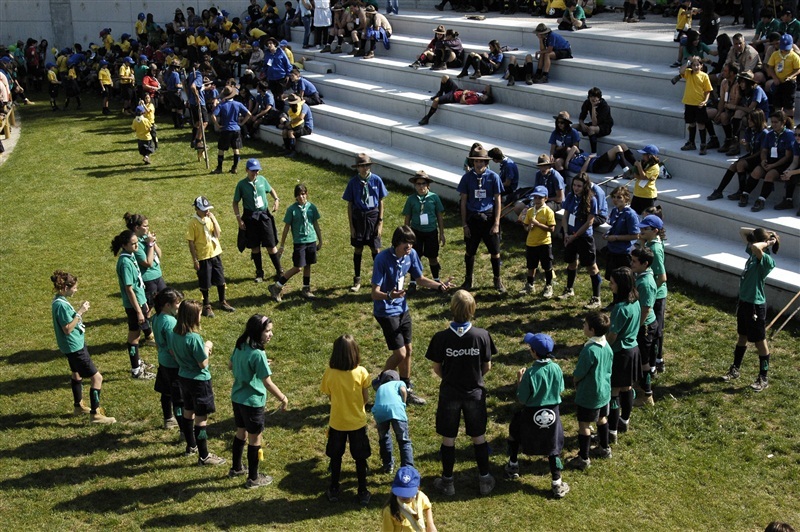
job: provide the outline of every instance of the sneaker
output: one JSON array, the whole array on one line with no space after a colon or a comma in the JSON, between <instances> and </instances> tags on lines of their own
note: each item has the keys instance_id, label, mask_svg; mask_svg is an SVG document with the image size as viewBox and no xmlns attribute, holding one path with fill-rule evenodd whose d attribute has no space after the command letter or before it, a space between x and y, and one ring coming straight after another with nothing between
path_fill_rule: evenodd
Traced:
<instances>
[{"instance_id":1,"label":"sneaker","mask_svg":"<svg viewBox=\"0 0 800 532\"><path fill-rule=\"evenodd\" d=\"M507 291L502 282L501 278L499 277L495 277L494 280L494 287L499 293L503 294Z\"/></svg>"},{"instance_id":2,"label":"sneaker","mask_svg":"<svg viewBox=\"0 0 800 532\"><path fill-rule=\"evenodd\" d=\"M699 152L699 155L707 155L707 145L705 144L701 144Z\"/></svg>"},{"instance_id":3,"label":"sneaker","mask_svg":"<svg viewBox=\"0 0 800 532\"><path fill-rule=\"evenodd\" d=\"M710 201L714 201L723 197L723 195L720 191L716 190L715 190L708 197L707 195L707 200Z\"/></svg>"},{"instance_id":4,"label":"sneaker","mask_svg":"<svg viewBox=\"0 0 800 532\"><path fill-rule=\"evenodd\" d=\"M479 72L475 72L474 74L470 76L470 79L473 80L480 79L482 76L483 75Z\"/></svg>"},{"instance_id":5,"label":"sneaker","mask_svg":"<svg viewBox=\"0 0 800 532\"><path fill-rule=\"evenodd\" d=\"M720 148L720 145L718 137L711 137L707 143L706 146L707 149L716 149ZM726 142L727 144L727 140L726 138Z\"/></svg>"},{"instance_id":6,"label":"sneaker","mask_svg":"<svg viewBox=\"0 0 800 532\"><path fill-rule=\"evenodd\" d=\"M238 171L236 167L233 167L229 170L229 174L237 174L237 170Z\"/></svg>"},{"instance_id":7,"label":"sneaker","mask_svg":"<svg viewBox=\"0 0 800 532\"><path fill-rule=\"evenodd\" d=\"M418 125L425 126L423 125L428 125L429 121L429 119L426 115L426 117L423 117L418 123Z\"/></svg>"},{"instance_id":8,"label":"sneaker","mask_svg":"<svg viewBox=\"0 0 800 532\"><path fill-rule=\"evenodd\" d=\"M262 283L264 279L263 280L263 276L256 276L254 280L256 284L257 283Z\"/></svg>"},{"instance_id":9,"label":"sneaker","mask_svg":"<svg viewBox=\"0 0 800 532\"><path fill-rule=\"evenodd\" d=\"M163 427L166 430L174 429L179 427L178 421L175 417L171 417L169 418L164 420Z\"/></svg>"},{"instance_id":10,"label":"sneaker","mask_svg":"<svg viewBox=\"0 0 800 532\"><path fill-rule=\"evenodd\" d=\"M486 474L488 475L479 477L479 489L480 495L485 496L491 493L495 486L496 482L494 478L491 474Z\"/></svg>"},{"instance_id":11,"label":"sneaker","mask_svg":"<svg viewBox=\"0 0 800 532\"><path fill-rule=\"evenodd\" d=\"M234 478L238 476L243 476L248 474L248 467L246 466L242 466L242 468L238 470L236 470L232 468L229 469L228 476L230 478Z\"/></svg>"},{"instance_id":12,"label":"sneaker","mask_svg":"<svg viewBox=\"0 0 800 532\"><path fill-rule=\"evenodd\" d=\"M273 477L263 474L264 473L259 473L256 479L252 479L248 478L245 484L245 489L252 489L266 486L270 485L273 481Z\"/></svg>"},{"instance_id":13,"label":"sneaker","mask_svg":"<svg viewBox=\"0 0 800 532\"><path fill-rule=\"evenodd\" d=\"M751 208L751 212L759 212L765 208L765 200L761 198L757 198L754 204Z\"/></svg>"},{"instance_id":14,"label":"sneaker","mask_svg":"<svg viewBox=\"0 0 800 532\"><path fill-rule=\"evenodd\" d=\"M325 45L320 51L320 53L330 53L331 51L331 46L329 45Z\"/></svg>"},{"instance_id":15,"label":"sneaker","mask_svg":"<svg viewBox=\"0 0 800 532\"><path fill-rule=\"evenodd\" d=\"M549 83L549 76L542 75L534 80L534 83L539 84L545 84Z\"/></svg>"},{"instance_id":16,"label":"sneaker","mask_svg":"<svg viewBox=\"0 0 800 532\"><path fill-rule=\"evenodd\" d=\"M543 297L547 299L549 299L553 297L553 289L552 285L546 285L543 292Z\"/></svg>"},{"instance_id":17,"label":"sneaker","mask_svg":"<svg viewBox=\"0 0 800 532\"><path fill-rule=\"evenodd\" d=\"M737 201L741 198L742 192L738 191L736 192L728 195L727 198L728 200Z\"/></svg>"},{"instance_id":18,"label":"sneaker","mask_svg":"<svg viewBox=\"0 0 800 532\"><path fill-rule=\"evenodd\" d=\"M330 487L326 490L325 494L329 502L337 502L339 498L340 494L340 487Z\"/></svg>"},{"instance_id":19,"label":"sneaker","mask_svg":"<svg viewBox=\"0 0 800 532\"><path fill-rule=\"evenodd\" d=\"M560 483L552 486L552 490L554 497L559 498L563 498L570 490L569 485L565 482L561 481Z\"/></svg>"},{"instance_id":20,"label":"sneaker","mask_svg":"<svg viewBox=\"0 0 800 532\"><path fill-rule=\"evenodd\" d=\"M116 423L116 419L113 417L106 416L104 412L99 410L94 414L89 415L91 423L96 424L112 424Z\"/></svg>"},{"instance_id":21,"label":"sneaker","mask_svg":"<svg viewBox=\"0 0 800 532\"><path fill-rule=\"evenodd\" d=\"M370 51L363 56L363 59L371 59L375 57L374 52Z\"/></svg>"},{"instance_id":22,"label":"sneaker","mask_svg":"<svg viewBox=\"0 0 800 532\"><path fill-rule=\"evenodd\" d=\"M270 295L274 298L276 302L281 302L282 300L282 288L278 288L276 284L271 284L268 288Z\"/></svg>"},{"instance_id":23,"label":"sneaker","mask_svg":"<svg viewBox=\"0 0 800 532\"><path fill-rule=\"evenodd\" d=\"M697 148L694 142L688 141L679 149L682 151L693 151L697 149Z\"/></svg>"},{"instance_id":24,"label":"sneaker","mask_svg":"<svg viewBox=\"0 0 800 532\"><path fill-rule=\"evenodd\" d=\"M654 400L652 394L643 394L638 396L634 401L633 406L636 407L643 407L654 406Z\"/></svg>"},{"instance_id":25,"label":"sneaker","mask_svg":"<svg viewBox=\"0 0 800 532\"><path fill-rule=\"evenodd\" d=\"M226 460L212 453L209 453L206 458L198 457L198 466L217 465L224 465L226 462Z\"/></svg>"},{"instance_id":26,"label":"sneaker","mask_svg":"<svg viewBox=\"0 0 800 532\"><path fill-rule=\"evenodd\" d=\"M422 66L420 61L414 61L412 64L408 65L411 68L415 69L415 70L420 68Z\"/></svg>"},{"instance_id":27,"label":"sneaker","mask_svg":"<svg viewBox=\"0 0 800 532\"><path fill-rule=\"evenodd\" d=\"M618 420L617 428L617 432L620 433L624 433L628 432L629 425L631 420L627 420L627 421L620 417Z\"/></svg>"},{"instance_id":28,"label":"sneaker","mask_svg":"<svg viewBox=\"0 0 800 532\"><path fill-rule=\"evenodd\" d=\"M510 75L507 82L507 86L514 86L515 84L515 80L514 76Z\"/></svg>"},{"instance_id":29,"label":"sneaker","mask_svg":"<svg viewBox=\"0 0 800 532\"><path fill-rule=\"evenodd\" d=\"M530 294L534 289L534 285L526 282L526 283L523 288L519 290L519 294L521 295Z\"/></svg>"},{"instance_id":30,"label":"sneaker","mask_svg":"<svg viewBox=\"0 0 800 532\"><path fill-rule=\"evenodd\" d=\"M194 455L198 453L198 449L195 445L195 447L191 447L186 449L183 454L186 458L187 457Z\"/></svg>"},{"instance_id":31,"label":"sneaker","mask_svg":"<svg viewBox=\"0 0 800 532\"><path fill-rule=\"evenodd\" d=\"M84 404L83 400L82 400L76 405L74 405L74 409L73 411L74 415L82 415L87 414L91 412L91 409Z\"/></svg>"},{"instance_id":32,"label":"sneaker","mask_svg":"<svg viewBox=\"0 0 800 532\"><path fill-rule=\"evenodd\" d=\"M609 430L609 444L616 444L618 441L618 432Z\"/></svg>"},{"instance_id":33,"label":"sneaker","mask_svg":"<svg viewBox=\"0 0 800 532\"><path fill-rule=\"evenodd\" d=\"M408 390L407 395L407 404L422 405L426 404L427 400L419 396L412 390Z\"/></svg>"},{"instance_id":34,"label":"sneaker","mask_svg":"<svg viewBox=\"0 0 800 532\"><path fill-rule=\"evenodd\" d=\"M309 287L303 287L301 291L301 295L307 299L308 299L312 300L317 298L316 297Z\"/></svg>"},{"instance_id":35,"label":"sneaker","mask_svg":"<svg viewBox=\"0 0 800 532\"><path fill-rule=\"evenodd\" d=\"M507 462L504 469L505 473L505 478L509 480L515 480L519 478L519 464L512 464L511 462Z\"/></svg>"},{"instance_id":36,"label":"sneaker","mask_svg":"<svg viewBox=\"0 0 800 532\"><path fill-rule=\"evenodd\" d=\"M602 306L600 297L596 296L592 296L589 301L584 307L586 309L597 309L602 307L600 306Z\"/></svg>"},{"instance_id":37,"label":"sneaker","mask_svg":"<svg viewBox=\"0 0 800 532\"><path fill-rule=\"evenodd\" d=\"M353 284L350 289L351 292L357 292L360 290L361 286L361 278L359 277L354 277L353 282Z\"/></svg>"},{"instance_id":38,"label":"sneaker","mask_svg":"<svg viewBox=\"0 0 800 532\"><path fill-rule=\"evenodd\" d=\"M234 312L237 310L226 301L222 301L221 303L220 301L220 307L223 311L228 312Z\"/></svg>"},{"instance_id":39,"label":"sneaker","mask_svg":"<svg viewBox=\"0 0 800 532\"><path fill-rule=\"evenodd\" d=\"M343 53L341 46L337 46L330 52L333 54L339 54Z\"/></svg>"},{"instance_id":40,"label":"sneaker","mask_svg":"<svg viewBox=\"0 0 800 532\"><path fill-rule=\"evenodd\" d=\"M394 463L387 463L389 464L384 464L382 467L382 472L386 474L391 475L394 471Z\"/></svg>"},{"instance_id":41,"label":"sneaker","mask_svg":"<svg viewBox=\"0 0 800 532\"><path fill-rule=\"evenodd\" d=\"M217 175L222 174L222 169L223 168L219 167L210 172L210 174Z\"/></svg>"},{"instance_id":42,"label":"sneaker","mask_svg":"<svg viewBox=\"0 0 800 532\"><path fill-rule=\"evenodd\" d=\"M525 83L528 85L532 85L539 80L539 76L533 77L532 75L528 74L525 77Z\"/></svg>"},{"instance_id":43,"label":"sneaker","mask_svg":"<svg viewBox=\"0 0 800 532\"><path fill-rule=\"evenodd\" d=\"M157 347L157 345L155 341L153 336L152 335L143 339L142 344L143 346L152 347ZM151 369L153 367L152 365L147 369Z\"/></svg>"},{"instance_id":44,"label":"sneaker","mask_svg":"<svg viewBox=\"0 0 800 532\"><path fill-rule=\"evenodd\" d=\"M672 68L677 68L681 66L681 62L680 61L676 61L669 66Z\"/></svg>"},{"instance_id":45,"label":"sneaker","mask_svg":"<svg viewBox=\"0 0 800 532\"><path fill-rule=\"evenodd\" d=\"M611 448L605 448L598 446L592 448L589 453L592 458L604 459L608 459L612 457L612 453Z\"/></svg>"},{"instance_id":46,"label":"sneaker","mask_svg":"<svg viewBox=\"0 0 800 532\"><path fill-rule=\"evenodd\" d=\"M454 485L453 478L438 477L434 481L434 488L442 494L447 496L451 496L455 495L455 489Z\"/></svg>"},{"instance_id":47,"label":"sneaker","mask_svg":"<svg viewBox=\"0 0 800 532\"><path fill-rule=\"evenodd\" d=\"M745 207L748 205L749 199L749 194L744 192L742 192L739 199L738 204L739 207Z\"/></svg>"},{"instance_id":48,"label":"sneaker","mask_svg":"<svg viewBox=\"0 0 800 532\"><path fill-rule=\"evenodd\" d=\"M780 203L775 206L775 210L788 210L793 209L793 202L791 198L784 198Z\"/></svg>"},{"instance_id":49,"label":"sneaker","mask_svg":"<svg viewBox=\"0 0 800 532\"><path fill-rule=\"evenodd\" d=\"M439 11L443 11L444 9L444 4L436 4L438 5L434 5L434 8Z\"/></svg>"},{"instance_id":50,"label":"sneaker","mask_svg":"<svg viewBox=\"0 0 800 532\"><path fill-rule=\"evenodd\" d=\"M371 499L371 494L372 493L367 490L362 491L364 492L359 492L357 496L359 504L364 507L368 506L369 503Z\"/></svg>"},{"instance_id":51,"label":"sneaker","mask_svg":"<svg viewBox=\"0 0 800 532\"><path fill-rule=\"evenodd\" d=\"M204 305L203 308L202 312L202 316L210 318L213 318L215 315L212 309L211 305Z\"/></svg>"},{"instance_id":52,"label":"sneaker","mask_svg":"<svg viewBox=\"0 0 800 532\"><path fill-rule=\"evenodd\" d=\"M591 459L589 458L585 459L578 455L568 461L566 465L570 468L579 470L583 471L591 467Z\"/></svg>"},{"instance_id":53,"label":"sneaker","mask_svg":"<svg viewBox=\"0 0 800 532\"><path fill-rule=\"evenodd\" d=\"M732 148L732 139L728 138L724 141L724 143L716 150L720 153L725 153ZM709 143L709 148L711 147Z\"/></svg>"},{"instance_id":54,"label":"sneaker","mask_svg":"<svg viewBox=\"0 0 800 532\"><path fill-rule=\"evenodd\" d=\"M661 362L657 362L656 367L656 372L660 374L665 372L665 366L663 361Z\"/></svg>"},{"instance_id":55,"label":"sneaker","mask_svg":"<svg viewBox=\"0 0 800 532\"><path fill-rule=\"evenodd\" d=\"M557 298L560 300L564 300L572 298L575 294L573 289L571 288L565 288L565 289L562 294Z\"/></svg>"},{"instance_id":56,"label":"sneaker","mask_svg":"<svg viewBox=\"0 0 800 532\"><path fill-rule=\"evenodd\" d=\"M750 386L755 392L760 392L766 389L769 385L767 377L760 375L757 378Z\"/></svg>"},{"instance_id":57,"label":"sneaker","mask_svg":"<svg viewBox=\"0 0 800 532\"><path fill-rule=\"evenodd\" d=\"M151 380L155 379L155 374L147 371L147 370L140 366L139 368L133 369L131 371L131 376L133 379L146 380Z\"/></svg>"}]
</instances>

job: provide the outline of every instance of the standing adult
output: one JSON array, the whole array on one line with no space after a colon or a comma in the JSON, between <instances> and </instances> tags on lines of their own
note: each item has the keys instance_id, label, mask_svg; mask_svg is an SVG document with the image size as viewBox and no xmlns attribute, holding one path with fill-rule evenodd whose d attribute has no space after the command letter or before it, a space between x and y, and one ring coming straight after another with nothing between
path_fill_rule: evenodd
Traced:
<instances>
[{"instance_id":1,"label":"standing adult","mask_svg":"<svg viewBox=\"0 0 800 532\"><path fill-rule=\"evenodd\" d=\"M480 243L484 242L491 256L491 262L494 280L494 288L501 293L507 292L500 278L500 231L501 195L505 190L499 175L488 168L489 155L483 147L471 151L468 158L473 168L463 175L457 188L460 195L460 209L466 247L465 260L466 271L462 289L472 290L475 257Z\"/></svg>"},{"instance_id":2,"label":"standing adult","mask_svg":"<svg viewBox=\"0 0 800 532\"><path fill-rule=\"evenodd\" d=\"M202 144L203 133L208 123L208 115L206 105L203 83L203 77L202 73L199 69L199 60L195 60L192 71L187 74L186 79L186 90L191 119L193 128L191 146L195 148Z\"/></svg>"},{"instance_id":3,"label":"standing adult","mask_svg":"<svg viewBox=\"0 0 800 532\"><path fill-rule=\"evenodd\" d=\"M444 283L426 278L422 273L422 266L418 253L412 248L417 239L414 232L410 226L401 226L395 230L392 239L392 247L382 251L375 257L372 278L373 315L381 327L388 348L392 353L386 362L383 370L397 370L407 389L407 404L426 404L425 400L414 393L410 377L411 371L412 341L412 323L406 300L405 277L409 272L413 281L423 287L446 291L450 286L448 281Z\"/></svg>"},{"instance_id":4,"label":"standing adult","mask_svg":"<svg viewBox=\"0 0 800 532\"><path fill-rule=\"evenodd\" d=\"M365 246L370 248L373 261L381 248L381 239L383 227L384 199L389 193L380 177L371 172L372 161L366 153L359 153L352 168L357 170L357 175L350 179L343 195L342 199L348 202L348 218L350 230L350 241L354 251L353 257L354 271L353 284L349 290L356 293L361 287L361 266L363 250Z\"/></svg>"},{"instance_id":5,"label":"standing adult","mask_svg":"<svg viewBox=\"0 0 800 532\"><path fill-rule=\"evenodd\" d=\"M485 436L487 422L486 391L483 377L491 370L491 358L498 352L488 331L474 326L471 322L476 310L476 304L473 296L465 290L457 290L451 301L450 308L453 318L448 328L435 334L432 338L425 357L433 362L433 370L441 379L436 418L436 431L442 438L440 453L442 465L442 476L436 479L434 485L443 494L453 496L455 492L453 473L455 462L455 440L458 434L461 416L463 411L466 434L472 438L479 473L479 487L481 495L488 495L495 486L495 480L489 472L489 446Z\"/></svg>"},{"instance_id":6,"label":"standing adult","mask_svg":"<svg viewBox=\"0 0 800 532\"><path fill-rule=\"evenodd\" d=\"M265 50L263 67L265 72L268 85L278 110L282 111L284 107L282 95L289 85L290 79L290 74L293 68L286 54L279 46L279 41L271 36L267 41L267 49Z\"/></svg>"},{"instance_id":7,"label":"standing adult","mask_svg":"<svg viewBox=\"0 0 800 532\"><path fill-rule=\"evenodd\" d=\"M222 91L220 104L214 110L211 118L216 131L219 132L218 145L217 167L211 173L221 175L224 158L224 153L228 148L232 148L233 154L233 163L229 173L236 174L242 146L241 125L250 119L251 113L243 104L233 99L239 93L235 87L227 86Z\"/></svg>"},{"instance_id":8,"label":"standing adult","mask_svg":"<svg viewBox=\"0 0 800 532\"><path fill-rule=\"evenodd\" d=\"M240 251L246 247L251 250L251 258L255 267L255 283L263 282L264 273L262 259L261 246L267 249L271 261L276 271L276 279L283 273L277 246L277 231L273 213L277 211L280 201L276 191L272 187L265 177L259 174L262 168L258 159L252 158L246 162L246 177L237 183L234 194L232 207L239 226L239 231L244 231L245 245ZM267 193L273 197L273 207L271 213L268 208ZM239 205L241 200L244 212L240 214Z\"/></svg>"}]
</instances>

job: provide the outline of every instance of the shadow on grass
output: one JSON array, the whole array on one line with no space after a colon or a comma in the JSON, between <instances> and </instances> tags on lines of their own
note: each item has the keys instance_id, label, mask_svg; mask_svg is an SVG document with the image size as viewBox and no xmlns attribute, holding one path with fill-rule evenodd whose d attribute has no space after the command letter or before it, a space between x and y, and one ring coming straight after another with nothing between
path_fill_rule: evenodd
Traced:
<instances>
[{"instance_id":1,"label":"shadow on grass","mask_svg":"<svg viewBox=\"0 0 800 532\"><path fill-rule=\"evenodd\" d=\"M24 428L59 427L63 427L62 423L54 422L57 419L71 418L75 416L67 415L58 416L51 414L42 414L22 413L20 414L13 414L0 416L0 427L9 430Z\"/></svg>"},{"instance_id":2,"label":"shadow on grass","mask_svg":"<svg viewBox=\"0 0 800 532\"><path fill-rule=\"evenodd\" d=\"M9 381L4 382L0 390L0 396L12 396L20 394L30 394L52 390L56 388L61 388L68 389L70 377L66 367L64 374L40 376L27 378L19 378Z\"/></svg>"},{"instance_id":3,"label":"shadow on grass","mask_svg":"<svg viewBox=\"0 0 800 532\"><path fill-rule=\"evenodd\" d=\"M38 460L45 456L51 459L88 456L98 449L104 449L116 451L131 449L142 449L149 443L137 438L129 439L130 434L108 431L95 433L88 437L73 436L66 439L58 438L42 439L30 442L26 442L15 449L6 451L4 455L24 460ZM76 424L88 425L87 418L83 416L69 416L76 420ZM116 463L107 465L112 468ZM143 458L136 459L145 462ZM111 473L110 476L118 476Z\"/></svg>"},{"instance_id":4,"label":"shadow on grass","mask_svg":"<svg viewBox=\"0 0 800 532\"><path fill-rule=\"evenodd\" d=\"M653 386L654 395L656 400L666 397L670 395L676 399L697 395L707 394L709 390L705 389L704 385L713 383L716 384L723 384L724 388L718 391L731 395L751 391L749 385L739 382L737 387L728 383L722 383L718 376L704 375L690 381L681 381L668 386L661 386L657 379Z\"/></svg>"},{"instance_id":5,"label":"shadow on grass","mask_svg":"<svg viewBox=\"0 0 800 532\"><path fill-rule=\"evenodd\" d=\"M47 349L45 350L25 350L14 353L5 358L6 363L13 365L19 365L33 363L42 363L56 360L64 356L60 351Z\"/></svg>"}]
</instances>

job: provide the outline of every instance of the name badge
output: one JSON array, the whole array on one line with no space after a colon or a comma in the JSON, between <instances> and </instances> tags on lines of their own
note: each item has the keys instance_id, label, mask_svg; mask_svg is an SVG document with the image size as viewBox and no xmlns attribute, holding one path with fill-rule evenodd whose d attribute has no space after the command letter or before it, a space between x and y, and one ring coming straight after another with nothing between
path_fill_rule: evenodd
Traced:
<instances>
[{"instance_id":1,"label":"name badge","mask_svg":"<svg viewBox=\"0 0 800 532\"><path fill-rule=\"evenodd\" d=\"M641 188L646 188L648 184L648 180L638 180L638 187Z\"/></svg>"},{"instance_id":2,"label":"name badge","mask_svg":"<svg viewBox=\"0 0 800 532\"><path fill-rule=\"evenodd\" d=\"M370 195L371 196L368 196L366 203L367 207L371 209L375 207L375 201L374 197Z\"/></svg>"},{"instance_id":3,"label":"name badge","mask_svg":"<svg viewBox=\"0 0 800 532\"><path fill-rule=\"evenodd\" d=\"M485 189L476 189L474 193L475 200L476 199L484 199L487 197L487 193Z\"/></svg>"},{"instance_id":4,"label":"name badge","mask_svg":"<svg viewBox=\"0 0 800 532\"><path fill-rule=\"evenodd\" d=\"M264 208L264 202L261 196L256 194L255 199L255 205L256 209L260 209Z\"/></svg>"},{"instance_id":5,"label":"name badge","mask_svg":"<svg viewBox=\"0 0 800 532\"><path fill-rule=\"evenodd\" d=\"M267 63L267 66L270 67L272 66L273 60L271 59L269 59Z\"/></svg>"},{"instance_id":6,"label":"name badge","mask_svg":"<svg viewBox=\"0 0 800 532\"><path fill-rule=\"evenodd\" d=\"M576 219L574 214L570 213L569 217L568 218L568 224L570 227L574 227L575 225Z\"/></svg>"},{"instance_id":7,"label":"name badge","mask_svg":"<svg viewBox=\"0 0 800 532\"><path fill-rule=\"evenodd\" d=\"M776 72L778 73L782 73L784 68L784 61L781 61L777 63L776 68Z\"/></svg>"},{"instance_id":8,"label":"name badge","mask_svg":"<svg viewBox=\"0 0 800 532\"><path fill-rule=\"evenodd\" d=\"M405 276L403 276L398 280L396 289L400 291L402 291L404 286Z\"/></svg>"},{"instance_id":9,"label":"name badge","mask_svg":"<svg viewBox=\"0 0 800 532\"><path fill-rule=\"evenodd\" d=\"M730 93L725 91L724 100L726 103L729 102Z\"/></svg>"},{"instance_id":10,"label":"name badge","mask_svg":"<svg viewBox=\"0 0 800 532\"><path fill-rule=\"evenodd\" d=\"M778 158L778 148L776 147L772 147L770 151L770 157L773 158Z\"/></svg>"},{"instance_id":11,"label":"name badge","mask_svg":"<svg viewBox=\"0 0 800 532\"><path fill-rule=\"evenodd\" d=\"M428 214L426 213L421 213L419 217L419 221L420 225L428 225L429 221Z\"/></svg>"},{"instance_id":12,"label":"name badge","mask_svg":"<svg viewBox=\"0 0 800 532\"><path fill-rule=\"evenodd\" d=\"M564 143L562 141L558 140L556 140L556 145L560 147L564 145Z\"/></svg>"}]
</instances>

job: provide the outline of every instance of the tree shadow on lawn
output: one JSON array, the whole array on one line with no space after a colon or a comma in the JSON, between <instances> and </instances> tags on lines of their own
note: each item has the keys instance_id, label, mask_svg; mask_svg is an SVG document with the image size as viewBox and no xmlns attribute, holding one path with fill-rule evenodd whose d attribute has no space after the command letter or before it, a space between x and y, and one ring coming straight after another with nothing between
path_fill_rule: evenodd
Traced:
<instances>
[{"instance_id":1,"label":"tree shadow on lawn","mask_svg":"<svg viewBox=\"0 0 800 532\"><path fill-rule=\"evenodd\" d=\"M20 365L32 363L46 363L64 357L64 355L58 350L43 349L41 350L25 350L14 353L5 358L5 362L11 365Z\"/></svg>"},{"instance_id":2,"label":"tree shadow on lawn","mask_svg":"<svg viewBox=\"0 0 800 532\"><path fill-rule=\"evenodd\" d=\"M5 415L0 416L0 426L7 430L12 430L24 428L29 429L47 427L56 427L63 428L63 423L56 422L55 420L60 419L75 418L72 414L55 415L50 413L44 414L34 414L26 412L25 413Z\"/></svg>"},{"instance_id":3,"label":"tree shadow on lawn","mask_svg":"<svg viewBox=\"0 0 800 532\"><path fill-rule=\"evenodd\" d=\"M48 375L26 378L18 378L9 381L5 381L0 389L0 396L12 396L20 394L30 394L47 391L67 386L70 378L69 374L66 370L64 374L52 375Z\"/></svg>"}]
</instances>

